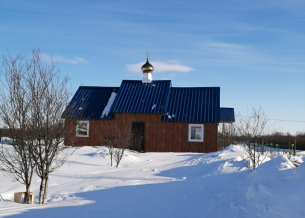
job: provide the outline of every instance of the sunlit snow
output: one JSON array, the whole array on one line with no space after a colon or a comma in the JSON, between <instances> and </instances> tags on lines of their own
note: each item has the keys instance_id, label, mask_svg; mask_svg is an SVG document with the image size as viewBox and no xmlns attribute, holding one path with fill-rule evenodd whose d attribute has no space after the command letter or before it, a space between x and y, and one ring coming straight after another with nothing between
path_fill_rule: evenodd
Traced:
<instances>
[{"instance_id":1,"label":"sunlit snow","mask_svg":"<svg viewBox=\"0 0 305 218\"><path fill-rule=\"evenodd\" d=\"M64 166L52 173L50 179L48 200L46 205L38 205L39 179L34 176L31 190L35 193L35 205L22 205L13 203L13 192L25 191L23 186L17 182L13 183L0 172L0 217L10 216L17 217L122 217L273 217L304 217L305 209L303 205L305 201L305 191L304 187L305 175L305 165L303 164L296 168L291 162L291 158L287 155L278 155L274 154L255 170L250 172L247 168L248 162L244 151L240 145L232 145L221 151L203 154L193 153L139 153L127 151L118 169L111 166L106 147L80 147L69 157ZM301 162L305 154L299 151L294 160Z\"/></svg>"}]
</instances>

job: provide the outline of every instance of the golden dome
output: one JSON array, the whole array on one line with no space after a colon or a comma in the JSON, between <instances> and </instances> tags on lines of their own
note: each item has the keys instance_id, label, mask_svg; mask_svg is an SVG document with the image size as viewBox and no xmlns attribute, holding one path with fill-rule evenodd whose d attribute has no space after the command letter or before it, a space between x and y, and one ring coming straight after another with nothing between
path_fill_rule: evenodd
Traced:
<instances>
[{"instance_id":1,"label":"golden dome","mask_svg":"<svg viewBox=\"0 0 305 218\"><path fill-rule=\"evenodd\" d=\"M147 60L145 64L141 67L142 72L145 73L153 73L151 72L155 69L154 68L149 62L147 57Z\"/></svg>"}]
</instances>

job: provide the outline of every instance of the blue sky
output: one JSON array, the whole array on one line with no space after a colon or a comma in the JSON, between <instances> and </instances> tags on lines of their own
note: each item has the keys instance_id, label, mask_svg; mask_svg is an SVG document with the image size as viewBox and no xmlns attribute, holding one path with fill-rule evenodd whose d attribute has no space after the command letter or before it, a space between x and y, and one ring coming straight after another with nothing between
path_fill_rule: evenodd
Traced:
<instances>
[{"instance_id":1,"label":"blue sky","mask_svg":"<svg viewBox=\"0 0 305 218\"><path fill-rule=\"evenodd\" d=\"M271 119L301 121L305 120L305 0L267 0L249 1L239 0L229 1L225 0L205 1L167 1L163 0L151 1L69 1L32 1L0 0L0 50L1 58L9 52L13 55L23 52L30 54L32 48L39 48L45 62L52 55L62 73L70 75L73 92L81 85L100 86L119 86L122 79L143 79L139 68L146 58L146 51L149 50L149 60L155 67L152 79L171 79L173 86L197 87L206 86L221 86L221 107L234 107L236 112L246 115L248 109L261 106ZM274 124L278 131L294 133L298 131L305 131L305 122L271 121L270 124Z\"/></svg>"}]
</instances>

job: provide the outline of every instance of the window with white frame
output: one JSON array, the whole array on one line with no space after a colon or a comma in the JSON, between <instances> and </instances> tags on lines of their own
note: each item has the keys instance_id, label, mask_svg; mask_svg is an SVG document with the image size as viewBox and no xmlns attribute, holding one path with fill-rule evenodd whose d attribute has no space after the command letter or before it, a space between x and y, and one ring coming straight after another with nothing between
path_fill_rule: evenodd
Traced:
<instances>
[{"instance_id":1,"label":"window with white frame","mask_svg":"<svg viewBox=\"0 0 305 218\"><path fill-rule=\"evenodd\" d=\"M204 140L204 125L202 124L189 124L189 128L188 141L191 142L203 142Z\"/></svg>"},{"instance_id":2,"label":"window with white frame","mask_svg":"<svg viewBox=\"0 0 305 218\"><path fill-rule=\"evenodd\" d=\"M77 121L76 130L76 136L81 137L89 137L89 121Z\"/></svg>"}]
</instances>

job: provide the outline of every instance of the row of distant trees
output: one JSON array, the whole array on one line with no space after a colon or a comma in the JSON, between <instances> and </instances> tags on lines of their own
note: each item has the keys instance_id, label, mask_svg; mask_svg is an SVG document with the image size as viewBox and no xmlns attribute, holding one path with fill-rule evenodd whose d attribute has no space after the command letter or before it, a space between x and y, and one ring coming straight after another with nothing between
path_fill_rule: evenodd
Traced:
<instances>
[{"instance_id":1,"label":"row of distant trees","mask_svg":"<svg viewBox=\"0 0 305 218\"><path fill-rule=\"evenodd\" d=\"M274 132L270 137L270 142L272 142L275 146L275 144L282 145L290 145L295 143L295 139L296 141L296 149L301 150L305 150L305 132L298 132L294 135L290 134L289 132L285 133L281 132Z\"/></svg>"},{"instance_id":2,"label":"row of distant trees","mask_svg":"<svg viewBox=\"0 0 305 218\"><path fill-rule=\"evenodd\" d=\"M265 143L276 145L276 144L281 145L287 146L295 143L295 139L296 141L297 150L305 150L305 132L298 132L295 134L290 134L288 131L287 133L274 131L270 134L265 134L261 137L265 139ZM233 144L242 140L241 136L236 132L235 125L233 124L221 124L218 134L218 146L219 150L220 150L231 144Z\"/></svg>"},{"instance_id":3,"label":"row of distant trees","mask_svg":"<svg viewBox=\"0 0 305 218\"><path fill-rule=\"evenodd\" d=\"M9 55L4 57L0 78L0 117L6 128L2 133L10 139L10 145L0 144L0 170L13 179L25 185L26 190L25 194L24 203L29 203L30 199L30 189L34 172L40 179L39 203L46 203L49 179L49 174L62 165L66 159L67 155L63 143L64 121L61 116L69 100L70 94L67 87L68 80L67 76L61 77L53 62L47 66L41 63L41 56L39 50L34 49L29 60L22 54L13 57Z\"/></svg>"}]
</instances>

